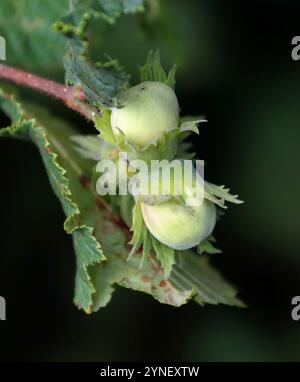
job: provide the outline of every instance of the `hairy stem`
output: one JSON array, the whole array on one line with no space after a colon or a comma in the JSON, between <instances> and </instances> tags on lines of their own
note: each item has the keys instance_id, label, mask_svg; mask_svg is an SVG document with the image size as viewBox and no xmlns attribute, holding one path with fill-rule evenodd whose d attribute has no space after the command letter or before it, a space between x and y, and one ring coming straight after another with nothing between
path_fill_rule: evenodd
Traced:
<instances>
[{"instance_id":1,"label":"hairy stem","mask_svg":"<svg viewBox=\"0 0 300 382\"><path fill-rule=\"evenodd\" d=\"M53 97L61 101L70 108L78 112L88 119L93 120L93 114L94 112L85 101L85 96L81 89L75 86L71 87L66 87L65 85L58 83L19 69L2 64L0 64L0 79L18 84L41 92L51 97Z\"/></svg>"}]
</instances>

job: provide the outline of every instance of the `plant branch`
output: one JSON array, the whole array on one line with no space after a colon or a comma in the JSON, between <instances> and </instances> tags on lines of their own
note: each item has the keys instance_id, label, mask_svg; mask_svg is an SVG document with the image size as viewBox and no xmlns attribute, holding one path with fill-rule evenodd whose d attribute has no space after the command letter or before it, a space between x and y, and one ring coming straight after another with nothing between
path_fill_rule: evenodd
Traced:
<instances>
[{"instance_id":1,"label":"plant branch","mask_svg":"<svg viewBox=\"0 0 300 382\"><path fill-rule=\"evenodd\" d=\"M85 96L82 90L76 86L68 87L60 83L50 80L44 78L22 70L2 64L0 64L0 79L18 84L41 92L47 95L55 98L61 101L70 108L78 112L88 119L93 120L93 110L86 102Z\"/></svg>"},{"instance_id":2,"label":"plant branch","mask_svg":"<svg viewBox=\"0 0 300 382\"><path fill-rule=\"evenodd\" d=\"M65 103L70 108L78 112L87 118L93 120L93 109L85 102L86 98L82 90L77 87L67 87L62 84L44 78L22 70L7 66L7 65L0 64L0 79L18 84L41 92L49 96L51 96ZM112 212L110 206L101 198L97 194L96 202L99 208L103 209L108 215L110 220L123 231L130 241L131 233L128 227L123 220ZM91 181L82 174L80 178L81 183L86 187L91 188Z\"/></svg>"},{"instance_id":3,"label":"plant branch","mask_svg":"<svg viewBox=\"0 0 300 382\"><path fill-rule=\"evenodd\" d=\"M85 96L82 90L75 86L71 87L66 87L65 85L58 83L19 69L0 64L0 79L18 84L41 92L49 96L51 96L61 101L70 108L78 112L87 118L93 120L93 115L94 111L86 102ZM105 200L98 195L96 195L96 203L98 207L106 212L110 221L122 230L130 242L132 235L129 228L121 218L121 217L113 213L109 205L105 201ZM92 189L90 180L83 175L82 176L79 170L80 180L83 186ZM56 143L57 148L59 148L57 141ZM76 167L75 171L79 171Z\"/></svg>"}]
</instances>

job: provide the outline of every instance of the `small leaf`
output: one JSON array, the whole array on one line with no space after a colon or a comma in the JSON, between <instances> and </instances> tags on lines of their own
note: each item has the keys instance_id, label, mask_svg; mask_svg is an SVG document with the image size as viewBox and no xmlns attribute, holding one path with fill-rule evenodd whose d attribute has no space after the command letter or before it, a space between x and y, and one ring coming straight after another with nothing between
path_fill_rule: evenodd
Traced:
<instances>
[{"instance_id":1,"label":"small leaf","mask_svg":"<svg viewBox=\"0 0 300 382\"><path fill-rule=\"evenodd\" d=\"M219 207L226 208L225 201L230 202L236 204L240 204L244 202L238 199L238 195L233 195L229 193L230 189L229 188L225 188L225 186L218 186L208 182L205 182L204 187L204 194L205 198L211 201L219 206Z\"/></svg>"},{"instance_id":2,"label":"small leaf","mask_svg":"<svg viewBox=\"0 0 300 382\"><path fill-rule=\"evenodd\" d=\"M140 269L144 268L143 267L143 264L145 259L149 259L151 255L152 249L152 243L151 239L150 234L147 229L144 229L143 232L143 236L142 259L140 265Z\"/></svg>"},{"instance_id":3,"label":"small leaf","mask_svg":"<svg viewBox=\"0 0 300 382\"><path fill-rule=\"evenodd\" d=\"M148 230L144 222L143 217L141 211L140 200L135 205L133 212L133 221L131 229L133 233L132 239L130 243L133 246L128 258L129 261L137 252L140 248L142 251L141 270L145 259L149 260L148 259L155 254L157 259L160 263L163 270L166 278L169 278L175 260L174 255L174 250L160 242L155 238L152 235Z\"/></svg>"},{"instance_id":4,"label":"small leaf","mask_svg":"<svg viewBox=\"0 0 300 382\"><path fill-rule=\"evenodd\" d=\"M169 72L166 80L165 83L169 86L174 89L175 88L176 80L176 65L173 65Z\"/></svg>"},{"instance_id":5,"label":"small leaf","mask_svg":"<svg viewBox=\"0 0 300 382\"><path fill-rule=\"evenodd\" d=\"M144 225L143 219L139 202L137 202L134 207L133 212L132 225L131 230L133 233L132 239L131 239L130 243L132 246L132 248L129 254L128 259L129 261L133 255L135 255L138 250L142 244L143 243L145 226Z\"/></svg>"},{"instance_id":6,"label":"small leaf","mask_svg":"<svg viewBox=\"0 0 300 382\"><path fill-rule=\"evenodd\" d=\"M154 250L156 254L156 256L160 263L164 271L167 278L169 278L170 274L171 274L172 268L175 263L175 253L174 249L171 248L158 241L158 240L151 235L152 237L152 245Z\"/></svg>"},{"instance_id":7,"label":"small leaf","mask_svg":"<svg viewBox=\"0 0 300 382\"><path fill-rule=\"evenodd\" d=\"M101 138L110 143L116 146L117 142L117 141L113 133L111 125L111 112L108 108L104 108L101 114L96 114L94 120L95 126L100 133Z\"/></svg>"},{"instance_id":8,"label":"small leaf","mask_svg":"<svg viewBox=\"0 0 300 382\"><path fill-rule=\"evenodd\" d=\"M199 134L198 124L205 122L207 122L207 120L203 117L201 117L201 118L193 120L187 120L181 123L180 127L180 131L183 132L190 131L188 132L193 132L197 134Z\"/></svg>"},{"instance_id":9,"label":"small leaf","mask_svg":"<svg viewBox=\"0 0 300 382\"><path fill-rule=\"evenodd\" d=\"M91 281L88 268L95 264L99 263L99 252L101 249L101 261L105 260L105 257L98 242L93 235L93 229L90 227L86 227L80 230L76 229L73 233L73 238L74 248L77 255L77 264L75 284L75 293L74 302L79 308L83 308L88 313L90 312L92 304L92 300L91 296L95 293L95 288Z\"/></svg>"},{"instance_id":10,"label":"small leaf","mask_svg":"<svg viewBox=\"0 0 300 382\"><path fill-rule=\"evenodd\" d=\"M162 133L161 137L144 147L140 147L127 141L124 134L120 129L117 138L117 144L122 151L126 151L130 160L141 159L150 164L153 159L157 160L161 160L166 159L170 161L174 159L178 143L178 138L180 134L179 128L172 128Z\"/></svg>"},{"instance_id":11,"label":"small leaf","mask_svg":"<svg viewBox=\"0 0 300 382\"><path fill-rule=\"evenodd\" d=\"M198 252L201 254L205 253L210 254L217 254L222 252L220 249L216 248L213 244L215 241L215 239L211 236L201 242L198 247Z\"/></svg>"},{"instance_id":12,"label":"small leaf","mask_svg":"<svg viewBox=\"0 0 300 382\"><path fill-rule=\"evenodd\" d=\"M156 52L150 51L148 54L146 62L144 66L140 66L140 78L141 82L146 81L155 81L162 82L173 88L175 87L175 79L176 67L174 66L170 71L167 76L161 64L160 55L158 49Z\"/></svg>"}]
</instances>

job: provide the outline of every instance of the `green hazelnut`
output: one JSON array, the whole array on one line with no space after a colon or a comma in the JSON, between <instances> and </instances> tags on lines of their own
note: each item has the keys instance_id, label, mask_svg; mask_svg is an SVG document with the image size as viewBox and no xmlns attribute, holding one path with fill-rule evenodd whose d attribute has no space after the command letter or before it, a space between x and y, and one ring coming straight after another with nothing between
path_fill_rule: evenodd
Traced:
<instances>
[{"instance_id":1,"label":"green hazelnut","mask_svg":"<svg viewBox=\"0 0 300 382\"><path fill-rule=\"evenodd\" d=\"M170 176L169 178L161 173L159 177L155 177L158 181L160 187L161 195L170 195L169 199L161 198L159 194L157 200L152 197L140 195L142 213L145 224L154 237L166 245L177 250L185 250L193 247L197 245L211 234L214 228L216 221L216 209L214 204L208 200L204 199L202 177L196 177L196 172L194 168L191 168L192 171L185 171L183 176Z\"/></svg>"},{"instance_id":2,"label":"green hazelnut","mask_svg":"<svg viewBox=\"0 0 300 382\"><path fill-rule=\"evenodd\" d=\"M185 250L193 247L197 245L211 234L214 228L216 221L216 210L214 204L207 200L204 200L200 206L188 207L181 204L174 200L170 200L161 204L151 205L141 203L141 209L144 221L151 234L158 240L164 244L176 250Z\"/></svg>"},{"instance_id":3,"label":"green hazelnut","mask_svg":"<svg viewBox=\"0 0 300 382\"><path fill-rule=\"evenodd\" d=\"M122 132L125 136L128 142L143 148L157 141L167 130L178 127L179 109L177 98L171 87L163 83L155 81L145 81L133 87L122 93L118 100L120 107L113 107L111 115L111 123L114 134L117 136Z\"/></svg>"}]
</instances>

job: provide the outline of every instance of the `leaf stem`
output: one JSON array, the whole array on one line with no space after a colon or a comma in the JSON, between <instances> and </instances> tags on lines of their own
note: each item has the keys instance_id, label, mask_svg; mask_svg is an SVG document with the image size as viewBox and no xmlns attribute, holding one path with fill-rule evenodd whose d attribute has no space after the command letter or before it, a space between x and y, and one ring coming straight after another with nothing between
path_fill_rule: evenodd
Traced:
<instances>
[{"instance_id":1,"label":"leaf stem","mask_svg":"<svg viewBox=\"0 0 300 382\"><path fill-rule=\"evenodd\" d=\"M40 91L61 101L70 108L78 112L90 120L94 119L93 115L94 111L85 101L85 96L81 89L75 86L71 87L66 87L65 85L58 83L19 69L2 64L0 64L0 79L11 82L36 90ZM117 226L123 230L127 237L131 236L130 230L120 217L112 213L112 212L108 204L101 198L97 195L97 203L98 207L104 209L109 216L111 221ZM90 181L87 180L84 185L90 187Z\"/></svg>"},{"instance_id":2,"label":"leaf stem","mask_svg":"<svg viewBox=\"0 0 300 382\"><path fill-rule=\"evenodd\" d=\"M0 79L18 84L41 92L51 97L53 97L61 101L70 108L78 112L89 120L94 120L94 110L86 103L86 99L82 89L76 86L68 87L60 83L38 76L26 71L2 64L0 64Z\"/></svg>"},{"instance_id":3,"label":"leaf stem","mask_svg":"<svg viewBox=\"0 0 300 382\"><path fill-rule=\"evenodd\" d=\"M36 90L61 101L70 108L78 112L89 120L94 120L94 115L95 111L87 104L85 96L82 90L78 86L69 87L57 82L40 77L29 72L2 64L0 64L0 79L11 82ZM131 238L131 233L129 228L121 218L113 213L109 205L97 194L96 202L98 207L104 210L108 215L112 223L120 228L125 234L129 242ZM90 180L82 176L80 178L83 185L90 188L91 186ZM57 141L56 144L58 146Z\"/></svg>"}]
</instances>

